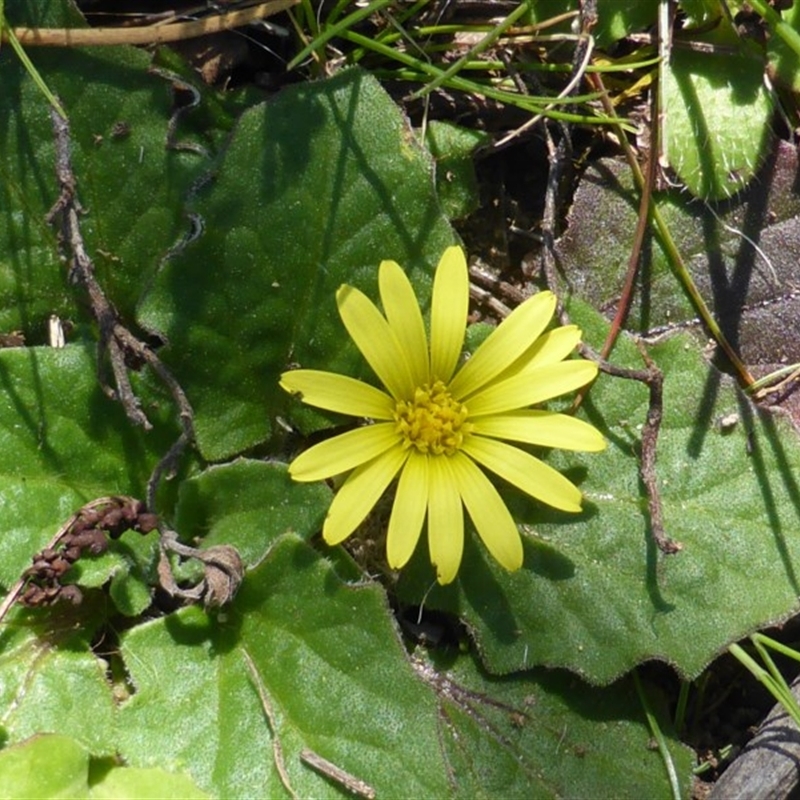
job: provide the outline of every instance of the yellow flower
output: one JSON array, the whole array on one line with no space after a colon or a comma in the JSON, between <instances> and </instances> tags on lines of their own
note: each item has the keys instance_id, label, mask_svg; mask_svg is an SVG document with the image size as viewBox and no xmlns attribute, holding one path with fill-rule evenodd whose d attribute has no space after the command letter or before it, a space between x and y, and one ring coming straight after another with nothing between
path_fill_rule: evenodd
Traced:
<instances>
[{"instance_id":1,"label":"yellow flower","mask_svg":"<svg viewBox=\"0 0 800 800\"><path fill-rule=\"evenodd\" d=\"M369 419L372 423L317 444L297 457L288 468L295 481L315 481L350 472L331 504L323 529L324 541L333 546L353 533L399 473L387 537L387 561L393 569L404 567L415 549L427 513L429 554L440 584L450 583L458 572L463 550L463 503L488 551L507 570L518 570L524 558L520 534L504 502L480 465L538 500L568 512L580 512L581 492L556 470L521 449L499 440L572 450L600 451L606 446L602 435L588 423L558 413L527 408L581 387L596 377L597 365L584 359L565 360L580 340L580 330L572 324L543 333L554 313L556 300L552 292L542 291L518 306L458 370L465 332L469 298L469 277L464 255L459 247L447 248L435 273L431 311L429 348L424 322L413 288L401 267L391 260L380 263L379 288L384 314L358 289L344 284L337 293L338 310L348 332L386 390L334 373L299 368L281 375L281 386L312 406Z\"/></svg>"}]
</instances>

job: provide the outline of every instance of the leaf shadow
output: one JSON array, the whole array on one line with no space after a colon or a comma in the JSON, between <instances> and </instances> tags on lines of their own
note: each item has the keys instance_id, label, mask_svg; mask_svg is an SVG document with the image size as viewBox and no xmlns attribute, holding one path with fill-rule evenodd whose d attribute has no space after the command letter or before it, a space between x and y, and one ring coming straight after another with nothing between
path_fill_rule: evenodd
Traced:
<instances>
[{"instance_id":1,"label":"leaf shadow","mask_svg":"<svg viewBox=\"0 0 800 800\"><path fill-rule=\"evenodd\" d=\"M412 228L404 219L397 201L392 194L391 187L381 178L361 142L352 134L363 82L369 78L369 73L354 69L341 72L337 77L347 84L353 83L354 89L350 95L350 101L345 113L337 104L331 104L332 115L341 132L341 148L336 160L333 195L333 208L324 236L323 254L329 253L335 232L340 223L337 218L337 210L345 207L343 189L346 165L350 159L355 163L360 177L368 182L379 202L379 211L387 216L413 260L421 259L424 247L441 218L442 211L434 192L428 193L427 204L420 219ZM416 148L410 128L406 126L401 135L408 137L407 147Z\"/></svg>"},{"instance_id":2,"label":"leaf shadow","mask_svg":"<svg viewBox=\"0 0 800 800\"><path fill-rule=\"evenodd\" d=\"M31 446L48 463L54 473L61 473L65 468L62 458L50 442L48 426L48 407L46 402L38 351L34 348L25 348L24 354L30 364L31 386L36 401L33 407L24 400L19 391L21 384L13 378L5 359L0 358L0 385L6 402L13 405L17 421L28 431ZM10 352L8 357L12 359L19 356L20 352Z\"/></svg>"},{"instance_id":3,"label":"leaf shadow","mask_svg":"<svg viewBox=\"0 0 800 800\"><path fill-rule=\"evenodd\" d=\"M782 565L795 595L800 595L800 584L793 559L788 547L785 528L778 511L775 488L772 484L762 448L762 438L768 443L798 523L800 523L800 487L794 474L795 469L790 462L771 413L754 407L744 396L740 394L739 403L740 413L747 432L749 452L755 475L761 491L764 506ZM756 434L756 421L760 422L759 427L763 433L763 438Z\"/></svg>"},{"instance_id":4,"label":"leaf shadow","mask_svg":"<svg viewBox=\"0 0 800 800\"><path fill-rule=\"evenodd\" d=\"M763 505L783 568L795 594L800 594L800 581L787 542L785 528L780 516L774 483L771 477L775 470L770 470L761 443L763 439L768 443L792 507L800 523L800 487L771 413L757 408L740 390L735 389L741 423L746 433L746 448L743 455L749 458L763 501ZM709 431L715 429L714 412L718 402L723 376L716 369L710 367L703 395L698 407L686 452L694 459L700 457L705 439Z\"/></svg>"}]
</instances>

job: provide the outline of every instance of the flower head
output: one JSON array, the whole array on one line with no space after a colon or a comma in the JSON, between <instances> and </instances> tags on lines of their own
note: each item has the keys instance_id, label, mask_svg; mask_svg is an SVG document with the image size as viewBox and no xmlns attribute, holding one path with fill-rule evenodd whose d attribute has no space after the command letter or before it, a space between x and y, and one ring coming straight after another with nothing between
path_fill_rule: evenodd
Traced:
<instances>
[{"instance_id":1,"label":"flower head","mask_svg":"<svg viewBox=\"0 0 800 800\"><path fill-rule=\"evenodd\" d=\"M463 504L488 551L507 570L518 570L524 558L520 534L504 502L481 466L538 500L563 511L580 512L581 493L567 478L529 453L501 440L572 450L601 451L606 445L601 433L587 423L559 413L529 408L585 385L597 375L597 365L584 359L565 360L580 340L580 330L572 324L544 332L554 313L557 299L546 290L526 300L506 318L459 369L470 295L465 255L459 247L449 247L442 256L434 278L429 339L414 291L404 271L393 260L380 263L379 284L383 313L359 290L344 284L337 293L338 310L348 332L386 390L331 372L301 369L283 373L280 385L312 406L372 420L369 424L315 445L297 457L288 468L295 481L314 481L349 473L332 502L322 530L325 541L333 546L350 536L399 474L387 535L387 560L394 570L405 565L415 550L426 516L430 556L440 584L450 583L457 574L463 551Z\"/></svg>"}]
</instances>

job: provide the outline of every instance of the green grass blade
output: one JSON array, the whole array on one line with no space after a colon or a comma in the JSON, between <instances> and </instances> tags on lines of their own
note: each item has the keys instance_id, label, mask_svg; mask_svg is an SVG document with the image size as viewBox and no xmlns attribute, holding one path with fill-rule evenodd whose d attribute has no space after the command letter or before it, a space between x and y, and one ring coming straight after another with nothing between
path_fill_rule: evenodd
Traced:
<instances>
[{"instance_id":1,"label":"green grass blade","mask_svg":"<svg viewBox=\"0 0 800 800\"><path fill-rule=\"evenodd\" d=\"M656 717L651 708L643 687L639 678L638 670L634 669L632 673L634 684L645 714L649 728L657 744L659 752L664 762L674 800L681 800L680 786L674 763L665 738Z\"/></svg>"},{"instance_id":2,"label":"green grass blade","mask_svg":"<svg viewBox=\"0 0 800 800\"><path fill-rule=\"evenodd\" d=\"M423 97L440 86L447 80L455 76L467 62L493 45L501 35L529 10L529 2L524 2L490 32L472 47L460 58L436 78L412 95L412 99Z\"/></svg>"},{"instance_id":3,"label":"green grass blade","mask_svg":"<svg viewBox=\"0 0 800 800\"><path fill-rule=\"evenodd\" d=\"M287 71L294 69L315 51L323 47L330 40L345 33L350 27L391 4L392 0L374 0L370 4L349 15L328 28L308 44L287 66Z\"/></svg>"},{"instance_id":4,"label":"green grass blade","mask_svg":"<svg viewBox=\"0 0 800 800\"><path fill-rule=\"evenodd\" d=\"M766 669L760 665L738 644L731 644L727 650L764 686L783 707L796 724L800 728L800 708L783 679L776 681L775 677Z\"/></svg>"},{"instance_id":5,"label":"green grass blade","mask_svg":"<svg viewBox=\"0 0 800 800\"><path fill-rule=\"evenodd\" d=\"M13 30L8 24L3 13L3 3L0 3L0 41L7 40L10 45L32 79L48 101L61 117L66 119L67 115L56 97L44 81L17 38Z\"/></svg>"}]
</instances>

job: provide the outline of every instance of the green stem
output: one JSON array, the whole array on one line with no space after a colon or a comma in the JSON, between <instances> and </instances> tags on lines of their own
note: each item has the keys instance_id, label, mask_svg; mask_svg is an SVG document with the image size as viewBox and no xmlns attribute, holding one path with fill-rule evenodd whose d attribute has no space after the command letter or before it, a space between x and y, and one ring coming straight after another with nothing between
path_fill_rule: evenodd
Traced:
<instances>
[{"instance_id":1,"label":"green stem","mask_svg":"<svg viewBox=\"0 0 800 800\"><path fill-rule=\"evenodd\" d=\"M493 45L501 35L519 19L529 11L529 2L522 2L519 6L491 31L472 47L459 59L437 77L415 93L411 95L412 100L425 96L458 74L463 65Z\"/></svg>"},{"instance_id":2,"label":"green stem","mask_svg":"<svg viewBox=\"0 0 800 800\"><path fill-rule=\"evenodd\" d=\"M755 394L765 387L777 381L781 378L787 377L800 370L800 363L796 363L788 365L766 375L755 381L747 388L751 394Z\"/></svg>"},{"instance_id":3,"label":"green stem","mask_svg":"<svg viewBox=\"0 0 800 800\"><path fill-rule=\"evenodd\" d=\"M777 678L769 671L760 665L738 644L731 644L727 650L764 686L783 707L796 724L800 728L800 707L782 677ZM772 663L770 658L767 663ZM764 652L759 648L760 652Z\"/></svg>"},{"instance_id":4,"label":"green stem","mask_svg":"<svg viewBox=\"0 0 800 800\"><path fill-rule=\"evenodd\" d=\"M649 208L650 216L656 227L661 244L664 249L673 272L689 297L707 329L725 353L746 387L753 383L754 379L726 338L696 286L686 266L668 227L656 203L651 201ZM620 130L620 140L635 181L640 192L644 191L645 182L644 177L635 155L627 139ZM614 119L616 112L606 93L600 76L596 74L586 75L588 81L602 92L601 101L608 116Z\"/></svg>"},{"instance_id":5,"label":"green stem","mask_svg":"<svg viewBox=\"0 0 800 800\"><path fill-rule=\"evenodd\" d=\"M674 763L665 738L656 717L651 708L647 697L639 677L638 670L634 668L632 675L635 687L646 717L651 733L657 744L658 749L666 768L670 786L674 800L681 800L681 792L678 778Z\"/></svg>"},{"instance_id":6,"label":"green stem","mask_svg":"<svg viewBox=\"0 0 800 800\"><path fill-rule=\"evenodd\" d=\"M287 66L287 71L294 69L316 50L320 49L331 39L342 35L349 28L364 19L388 6L394 0L374 0L368 5L349 15L333 25L329 26L318 36L313 39Z\"/></svg>"},{"instance_id":7,"label":"green stem","mask_svg":"<svg viewBox=\"0 0 800 800\"><path fill-rule=\"evenodd\" d=\"M680 685L679 693L675 715L675 729L679 735L683 731L686 721L686 712L691 684L689 681L682 679Z\"/></svg>"},{"instance_id":8,"label":"green stem","mask_svg":"<svg viewBox=\"0 0 800 800\"><path fill-rule=\"evenodd\" d=\"M749 4L756 11L768 22L778 36L800 57L800 33L796 30L787 22L770 6L762 0L750 0Z\"/></svg>"},{"instance_id":9,"label":"green stem","mask_svg":"<svg viewBox=\"0 0 800 800\"><path fill-rule=\"evenodd\" d=\"M0 2L0 42L5 37L29 75L50 104L63 119L67 119L67 115L57 98L49 88L28 56L15 34L13 29L7 22L4 15L4 2Z\"/></svg>"},{"instance_id":10,"label":"green stem","mask_svg":"<svg viewBox=\"0 0 800 800\"><path fill-rule=\"evenodd\" d=\"M445 86L472 94L479 94L506 104L516 106L532 113L543 113L550 118L583 124L606 124L612 121L608 118L589 116L554 110L545 110L543 105L555 102L573 103L578 98L536 98L498 90L458 76L454 76L445 82ZM399 62L429 77L438 77L442 71L435 67L398 50L388 47L379 42L352 31L345 31L340 36L356 45L362 46L388 58ZM585 100L596 99L597 94L583 96ZM634 130L625 126L623 120L618 120L619 124L626 130Z\"/></svg>"},{"instance_id":11,"label":"green stem","mask_svg":"<svg viewBox=\"0 0 800 800\"><path fill-rule=\"evenodd\" d=\"M760 633L755 633L750 637L756 646L761 645L771 648L777 652L794 660L800 662L800 651L783 644Z\"/></svg>"}]
</instances>

